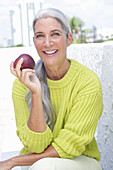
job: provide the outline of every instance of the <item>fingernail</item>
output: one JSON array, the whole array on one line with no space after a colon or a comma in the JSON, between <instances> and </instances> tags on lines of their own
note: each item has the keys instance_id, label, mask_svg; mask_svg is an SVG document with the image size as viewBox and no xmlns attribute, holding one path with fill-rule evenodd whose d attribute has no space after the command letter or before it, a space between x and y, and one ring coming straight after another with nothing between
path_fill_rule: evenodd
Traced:
<instances>
[{"instance_id":1,"label":"fingernail","mask_svg":"<svg viewBox=\"0 0 113 170\"><path fill-rule=\"evenodd\" d=\"M22 58L19 60L22 61L24 59Z\"/></svg>"}]
</instances>

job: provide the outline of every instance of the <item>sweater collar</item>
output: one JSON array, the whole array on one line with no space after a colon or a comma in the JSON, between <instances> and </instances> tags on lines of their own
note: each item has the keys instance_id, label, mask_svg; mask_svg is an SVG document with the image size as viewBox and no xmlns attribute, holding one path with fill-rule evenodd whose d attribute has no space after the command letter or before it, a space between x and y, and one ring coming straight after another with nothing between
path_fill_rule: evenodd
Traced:
<instances>
[{"instance_id":1,"label":"sweater collar","mask_svg":"<svg viewBox=\"0 0 113 170\"><path fill-rule=\"evenodd\" d=\"M75 75L77 70L76 71L76 67L75 64L76 66L76 61L72 59L68 59L71 63L69 68L67 72L63 78L59 80L52 80L48 78L47 77L47 81L49 88L61 88L65 86L69 83L70 83L70 82Z\"/></svg>"}]
</instances>

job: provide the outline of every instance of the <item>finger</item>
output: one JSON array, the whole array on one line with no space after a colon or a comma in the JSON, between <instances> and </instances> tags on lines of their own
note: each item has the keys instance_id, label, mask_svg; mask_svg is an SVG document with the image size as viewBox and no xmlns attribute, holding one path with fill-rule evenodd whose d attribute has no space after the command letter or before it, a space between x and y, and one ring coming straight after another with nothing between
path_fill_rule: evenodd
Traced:
<instances>
[{"instance_id":1,"label":"finger","mask_svg":"<svg viewBox=\"0 0 113 170\"><path fill-rule=\"evenodd\" d=\"M21 75L21 67L23 62L23 58L21 58L17 63L15 70L18 77L19 79Z\"/></svg>"},{"instance_id":2,"label":"finger","mask_svg":"<svg viewBox=\"0 0 113 170\"><path fill-rule=\"evenodd\" d=\"M13 75L17 76L16 72L14 68L14 62L12 61L10 65L10 70Z\"/></svg>"},{"instance_id":3,"label":"finger","mask_svg":"<svg viewBox=\"0 0 113 170\"><path fill-rule=\"evenodd\" d=\"M33 72L34 74L35 70L27 68L26 69L22 69L22 72Z\"/></svg>"},{"instance_id":4,"label":"finger","mask_svg":"<svg viewBox=\"0 0 113 170\"><path fill-rule=\"evenodd\" d=\"M35 73L35 70L29 69L23 69L21 72L21 79L23 80L25 78L25 74L30 73L31 74Z\"/></svg>"},{"instance_id":5,"label":"finger","mask_svg":"<svg viewBox=\"0 0 113 170\"><path fill-rule=\"evenodd\" d=\"M25 74L29 72L34 73L35 73L35 70L29 69L22 69L21 74L23 78Z\"/></svg>"},{"instance_id":6,"label":"finger","mask_svg":"<svg viewBox=\"0 0 113 170\"><path fill-rule=\"evenodd\" d=\"M30 71L22 71L21 78L21 82L22 80L23 84L25 84L28 88L31 82L31 77L32 77L36 74L34 72Z\"/></svg>"}]
</instances>

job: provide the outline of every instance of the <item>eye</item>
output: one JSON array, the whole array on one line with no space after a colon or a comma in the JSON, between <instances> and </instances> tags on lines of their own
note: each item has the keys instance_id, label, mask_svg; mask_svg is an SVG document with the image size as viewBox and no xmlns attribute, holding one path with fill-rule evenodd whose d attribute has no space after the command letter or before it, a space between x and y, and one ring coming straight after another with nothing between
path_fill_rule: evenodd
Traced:
<instances>
[{"instance_id":1,"label":"eye","mask_svg":"<svg viewBox=\"0 0 113 170\"><path fill-rule=\"evenodd\" d=\"M44 35L40 34L38 35L36 35L35 38L38 39L44 37Z\"/></svg>"},{"instance_id":2,"label":"eye","mask_svg":"<svg viewBox=\"0 0 113 170\"><path fill-rule=\"evenodd\" d=\"M52 36L60 36L60 33L56 32L52 33Z\"/></svg>"}]
</instances>

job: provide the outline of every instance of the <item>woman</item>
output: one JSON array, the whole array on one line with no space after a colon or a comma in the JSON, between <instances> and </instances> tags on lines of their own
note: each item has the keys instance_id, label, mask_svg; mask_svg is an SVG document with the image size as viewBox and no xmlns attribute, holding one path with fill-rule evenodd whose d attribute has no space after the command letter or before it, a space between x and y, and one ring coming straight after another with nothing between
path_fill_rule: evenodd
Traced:
<instances>
[{"instance_id":1,"label":"woman","mask_svg":"<svg viewBox=\"0 0 113 170\"><path fill-rule=\"evenodd\" d=\"M95 73L90 70L76 61L67 58L66 48L72 43L72 36L68 22L63 13L56 9L48 8L50 9L44 9L38 12L33 22L34 36L34 44L41 60L36 64L35 70L27 69L20 70L23 59L19 61L15 70L13 66L14 62L11 63L11 71L17 78L14 83L12 96L14 105L17 130L17 134L22 142L24 146L20 153L20 155L0 163L0 169L10 169L16 166L30 166L30 170L64 170L79 170L83 169L92 170L101 170L100 159L100 153L94 136L98 121L102 113L103 108L102 95L102 89L100 81Z\"/></svg>"}]
</instances>

